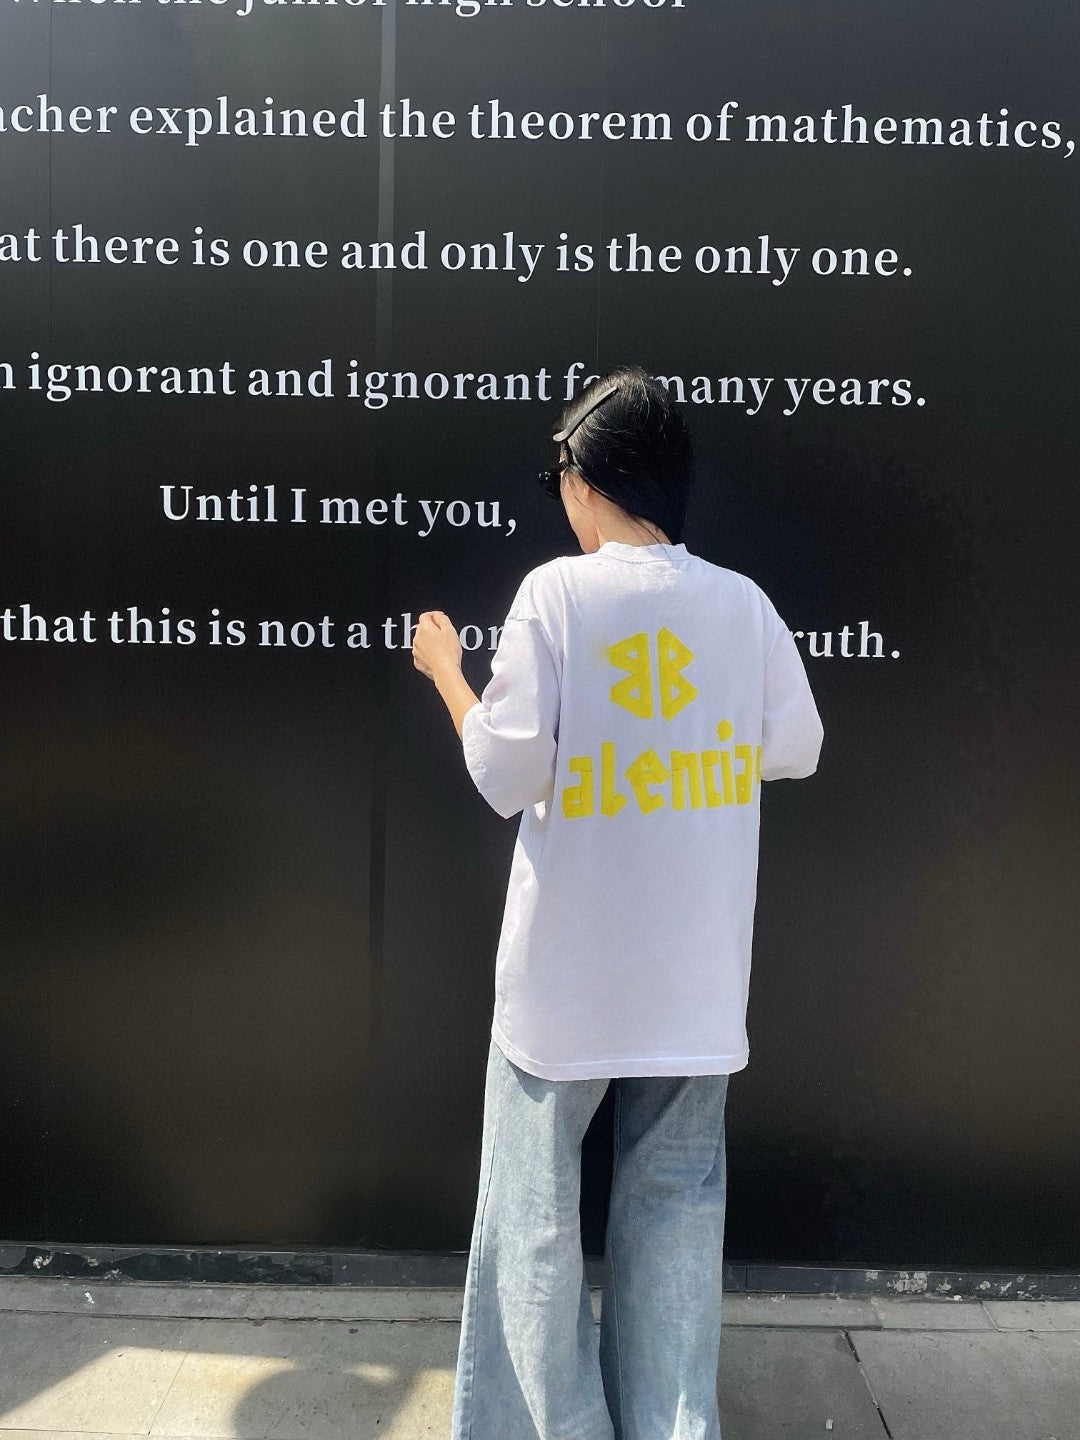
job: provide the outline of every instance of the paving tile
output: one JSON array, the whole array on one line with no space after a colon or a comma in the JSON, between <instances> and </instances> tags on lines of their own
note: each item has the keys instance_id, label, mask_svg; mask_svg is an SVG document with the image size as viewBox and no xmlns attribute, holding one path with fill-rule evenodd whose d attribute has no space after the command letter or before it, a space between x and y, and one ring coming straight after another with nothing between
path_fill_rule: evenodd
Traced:
<instances>
[{"instance_id":1,"label":"paving tile","mask_svg":"<svg viewBox=\"0 0 1080 1440\"><path fill-rule=\"evenodd\" d=\"M851 1338L893 1440L1077 1440L1080 1435L1080 1333L1037 1333L889 1331L852 1331Z\"/></svg>"},{"instance_id":2,"label":"paving tile","mask_svg":"<svg viewBox=\"0 0 1080 1440\"><path fill-rule=\"evenodd\" d=\"M994 1326L1001 1330L1065 1331L1080 1330L1080 1302L1062 1300L1039 1302L1011 1301L984 1301L984 1306Z\"/></svg>"},{"instance_id":3,"label":"paving tile","mask_svg":"<svg viewBox=\"0 0 1080 1440\"><path fill-rule=\"evenodd\" d=\"M243 1312L246 1318L287 1318L335 1319L371 1321L385 1320L416 1321L442 1320L460 1323L464 1299L464 1288L425 1288L379 1287L349 1288L336 1287L267 1288L265 1293L253 1292Z\"/></svg>"},{"instance_id":4,"label":"paving tile","mask_svg":"<svg viewBox=\"0 0 1080 1440\"><path fill-rule=\"evenodd\" d=\"M870 1304L879 1318L882 1327L890 1329L986 1330L993 1329L992 1321L979 1300L934 1298L908 1299L894 1297L870 1296Z\"/></svg>"},{"instance_id":5,"label":"paving tile","mask_svg":"<svg viewBox=\"0 0 1080 1440\"><path fill-rule=\"evenodd\" d=\"M111 1433L146 1432L183 1361L192 1335L192 1322L160 1319L117 1319L96 1316L13 1313L0 1314L0 1434L12 1430L88 1430Z\"/></svg>"},{"instance_id":6,"label":"paving tile","mask_svg":"<svg viewBox=\"0 0 1080 1440\"><path fill-rule=\"evenodd\" d=\"M852 1351L842 1333L810 1329L744 1328L725 1330L721 1341L719 1375L721 1427L726 1440L827 1440L884 1440L885 1431Z\"/></svg>"},{"instance_id":7,"label":"paving tile","mask_svg":"<svg viewBox=\"0 0 1080 1440\"><path fill-rule=\"evenodd\" d=\"M879 1326L880 1320L867 1299L862 1297L766 1295L743 1293L725 1294L722 1303L722 1320L724 1325L765 1325L826 1327L835 1330L853 1326Z\"/></svg>"},{"instance_id":8,"label":"paving tile","mask_svg":"<svg viewBox=\"0 0 1080 1440\"><path fill-rule=\"evenodd\" d=\"M200 1283L165 1285L120 1282L88 1285L84 1280L0 1278L0 1313L24 1310L37 1312L180 1318L292 1319L432 1321L460 1322L464 1298L464 1288L443 1287L291 1286ZM591 1290L595 1318L600 1318L600 1289Z\"/></svg>"},{"instance_id":9,"label":"paving tile","mask_svg":"<svg viewBox=\"0 0 1080 1440\"><path fill-rule=\"evenodd\" d=\"M198 1348L187 1355L149 1432L155 1437L238 1437L242 1440L348 1440L377 1435L385 1440L411 1440L445 1430L451 1410L459 1330L456 1325L331 1321L296 1322L269 1320L259 1322L205 1321L199 1325Z\"/></svg>"},{"instance_id":10,"label":"paving tile","mask_svg":"<svg viewBox=\"0 0 1080 1440\"><path fill-rule=\"evenodd\" d=\"M261 1289L274 1290L278 1287L244 1286L212 1284L164 1285L124 1281L100 1282L83 1279L56 1278L0 1277L0 1312L19 1310L41 1312L179 1318L244 1316L252 1299ZM292 1292L303 1291L308 1287L289 1287Z\"/></svg>"}]
</instances>

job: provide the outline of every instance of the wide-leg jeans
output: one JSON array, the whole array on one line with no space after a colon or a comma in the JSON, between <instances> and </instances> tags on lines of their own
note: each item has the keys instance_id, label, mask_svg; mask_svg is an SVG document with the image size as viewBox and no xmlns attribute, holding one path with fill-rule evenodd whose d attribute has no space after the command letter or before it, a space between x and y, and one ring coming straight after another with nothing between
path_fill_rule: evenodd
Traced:
<instances>
[{"instance_id":1,"label":"wide-leg jeans","mask_svg":"<svg viewBox=\"0 0 1080 1440\"><path fill-rule=\"evenodd\" d=\"M626 1077L555 1081L534 1076L511 1061L492 1038L487 1063L478 1197L468 1264L453 1406L452 1440L721 1440L717 1387L721 1327L723 1238L726 1200L725 1108L728 1075ZM615 1083L614 1160L602 1275L601 1319L597 1335L584 1270L580 1222L581 1143L610 1084Z\"/></svg>"}]
</instances>

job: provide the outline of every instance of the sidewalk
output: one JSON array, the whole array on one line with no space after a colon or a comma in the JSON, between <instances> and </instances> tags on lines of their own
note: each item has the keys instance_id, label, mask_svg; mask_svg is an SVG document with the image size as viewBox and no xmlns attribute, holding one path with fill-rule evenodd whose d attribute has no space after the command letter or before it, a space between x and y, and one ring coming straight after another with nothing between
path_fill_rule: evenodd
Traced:
<instances>
[{"instance_id":1,"label":"sidewalk","mask_svg":"<svg viewBox=\"0 0 1080 1440\"><path fill-rule=\"evenodd\" d=\"M185 1285L0 1277L0 1440L80 1440L84 1437L240 1437L244 1440L448 1440L462 1294L460 1289L350 1289L340 1286ZM1080 1302L817 1297L733 1293L726 1295L719 1381L724 1440L1080 1440ZM593 1291L594 1314L599 1318L601 1295Z\"/></svg>"}]
</instances>

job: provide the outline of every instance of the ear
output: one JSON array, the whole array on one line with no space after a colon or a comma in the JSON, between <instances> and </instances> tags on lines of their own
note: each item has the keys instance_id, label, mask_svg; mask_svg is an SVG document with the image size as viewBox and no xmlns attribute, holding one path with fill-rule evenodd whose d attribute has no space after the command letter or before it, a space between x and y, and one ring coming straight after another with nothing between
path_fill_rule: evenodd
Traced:
<instances>
[{"instance_id":1,"label":"ear","mask_svg":"<svg viewBox=\"0 0 1080 1440\"><path fill-rule=\"evenodd\" d=\"M589 483L576 470L572 469L568 473L572 478L573 492L578 502L586 508L590 508L593 502L593 498L597 493Z\"/></svg>"}]
</instances>

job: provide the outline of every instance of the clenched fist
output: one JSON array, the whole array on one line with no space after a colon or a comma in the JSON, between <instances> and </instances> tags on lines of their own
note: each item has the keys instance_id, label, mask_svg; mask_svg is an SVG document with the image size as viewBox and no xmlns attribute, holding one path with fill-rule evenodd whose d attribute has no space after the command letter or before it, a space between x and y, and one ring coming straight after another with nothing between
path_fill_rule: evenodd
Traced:
<instances>
[{"instance_id":1,"label":"clenched fist","mask_svg":"<svg viewBox=\"0 0 1080 1440\"><path fill-rule=\"evenodd\" d=\"M436 673L446 668L460 668L462 649L457 632L447 615L440 611L425 611L420 614L414 633L412 649L414 667L433 680Z\"/></svg>"}]
</instances>

